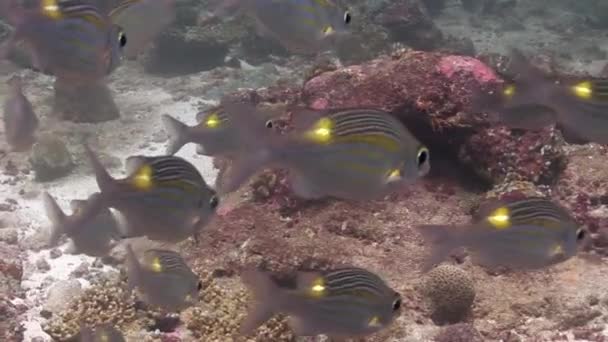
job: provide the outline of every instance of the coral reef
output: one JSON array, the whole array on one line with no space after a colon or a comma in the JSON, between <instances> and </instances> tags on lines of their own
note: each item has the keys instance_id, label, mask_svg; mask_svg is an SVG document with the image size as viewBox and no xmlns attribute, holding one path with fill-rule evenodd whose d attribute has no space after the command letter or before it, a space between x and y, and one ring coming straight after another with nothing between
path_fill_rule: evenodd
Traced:
<instances>
[{"instance_id":1,"label":"coral reef","mask_svg":"<svg viewBox=\"0 0 608 342\"><path fill-rule=\"evenodd\" d=\"M428 273L425 277L421 286L421 292L430 300L434 318L440 322L449 322L454 323L462 320L469 314L476 294L471 276L461 268L453 265L439 265Z\"/></svg>"},{"instance_id":2,"label":"coral reef","mask_svg":"<svg viewBox=\"0 0 608 342\"><path fill-rule=\"evenodd\" d=\"M23 274L21 254L17 246L7 244L0 241L0 292L3 296L0 296L0 340L5 341L21 341L23 337L22 333L23 329L21 322L20 316L24 311L22 306L11 303L11 298L22 296L20 286Z\"/></svg>"},{"instance_id":3,"label":"coral reef","mask_svg":"<svg viewBox=\"0 0 608 342\"><path fill-rule=\"evenodd\" d=\"M66 310L54 315L44 328L49 335L58 341L65 341L75 336L79 331L81 324L92 326L103 323L113 323L117 328L122 328L135 322L138 318L135 305L135 299L124 291L125 282L106 280L86 290L82 296L76 298L73 302Z\"/></svg>"},{"instance_id":4,"label":"coral reef","mask_svg":"<svg viewBox=\"0 0 608 342\"><path fill-rule=\"evenodd\" d=\"M30 157L30 162L35 175L36 180L42 182L54 180L64 176L71 172L74 166L71 155L62 139L51 136L41 136L33 146Z\"/></svg>"}]
</instances>

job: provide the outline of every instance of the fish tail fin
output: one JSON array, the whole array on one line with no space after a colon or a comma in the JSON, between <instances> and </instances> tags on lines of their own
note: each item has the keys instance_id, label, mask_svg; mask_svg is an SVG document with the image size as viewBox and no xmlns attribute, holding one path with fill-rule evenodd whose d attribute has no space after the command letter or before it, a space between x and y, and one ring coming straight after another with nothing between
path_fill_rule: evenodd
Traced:
<instances>
[{"instance_id":1,"label":"fish tail fin","mask_svg":"<svg viewBox=\"0 0 608 342\"><path fill-rule=\"evenodd\" d=\"M85 150L94 172L97 184L100 189L102 193L107 193L112 191L115 186L116 182L114 178L110 175L105 167L104 167L96 153L87 145L89 144L84 144Z\"/></svg>"},{"instance_id":2,"label":"fish tail fin","mask_svg":"<svg viewBox=\"0 0 608 342\"><path fill-rule=\"evenodd\" d=\"M162 120L165 128L169 136L169 144L166 151L167 155L172 155L178 152L188 141L188 134L189 126L183 123L169 115L163 115Z\"/></svg>"},{"instance_id":3,"label":"fish tail fin","mask_svg":"<svg viewBox=\"0 0 608 342\"><path fill-rule=\"evenodd\" d=\"M423 272L430 270L431 268L445 260L454 249L460 245L461 239L460 235L463 229L457 226L437 225L422 225L417 227L426 243L430 245L431 251L430 255L423 264L422 268Z\"/></svg>"},{"instance_id":4,"label":"fish tail fin","mask_svg":"<svg viewBox=\"0 0 608 342\"><path fill-rule=\"evenodd\" d=\"M247 335L267 321L277 312L278 302L277 298L281 292L274 280L266 273L259 270L246 270L241 275L241 279L250 291L253 301L249 308L247 315L241 324L240 329L240 334Z\"/></svg>"},{"instance_id":5,"label":"fish tail fin","mask_svg":"<svg viewBox=\"0 0 608 342\"><path fill-rule=\"evenodd\" d=\"M47 191L42 194L42 198L46 214L48 218L51 222L49 242L49 246L56 246L59 239L66 231L64 225L67 217L59 206L56 201Z\"/></svg>"}]
</instances>

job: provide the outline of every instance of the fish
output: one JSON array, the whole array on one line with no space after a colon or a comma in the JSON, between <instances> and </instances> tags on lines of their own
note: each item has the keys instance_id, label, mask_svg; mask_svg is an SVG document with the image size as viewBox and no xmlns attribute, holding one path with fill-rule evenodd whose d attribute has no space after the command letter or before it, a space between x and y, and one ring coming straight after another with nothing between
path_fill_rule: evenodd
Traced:
<instances>
[{"instance_id":1,"label":"fish","mask_svg":"<svg viewBox=\"0 0 608 342\"><path fill-rule=\"evenodd\" d=\"M247 143L241 139L237 131L233 129L222 107L220 106L209 110L198 113L196 117L198 124L194 126L188 126L171 116L166 114L161 117L165 128L169 135L169 143L166 152L167 155L172 155L176 153L185 145L189 143L194 143L198 144L197 149L198 154L210 156L229 156L240 150ZM273 124L271 120L266 120L264 126L271 129Z\"/></svg>"},{"instance_id":2,"label":"fish","mask_svg":"<svg viewBox=\"0 0 608 342\"><path fill-rule=\"evenodd\" d=\"M4 105L4 125L6 140L13 151L22 152L29 150L35 142L35 133L39 125L39 121L36 114L33 109L32 105L23 92L22 78L14 76L7 81L8 87L8 93Z\"/></svg>"},{"instance_id":3,"label":"fish","mask_svg":"<svg viewBox=\"0 0 608 342\"><path fill-rule=\"evenodd\" d=\"M296 278L296 286L287 286L278 282L268 273L259 270L251 269L242 273L241 278L253 296L253 300L246 317L240 327L240 334L248 335L276 314L281 313L289 315L289 324L294 333L299 336L310 336L324 334L335 338L342 337L362 337L379 331L389 326L400 313L402 304L401 295L392 289L377 275L364 269L355 267L345 267L322 272L298 272Z\"/></svg>"},{"instance_id":4,"label":"fish","mask_svg":"<svg viewBox=\"0 0 608 342\"><path fill-rule=\"evenodd\" d=\"M152 240L171 242L178 242L191 237L197 238L199 232L215 214L220 201L216 191L209 187L197 169L189 162L179 157L171 156L133 156L126 159L127 177L122 179L114 179L103 166L94 152L85 144L85 149L93 168L97 183L100 189L102 203L119 211L126 222L126 237L145 236Z\"/></svg>"},{"instance_id":5,"label":"fish","mask_svg":"<svg viewBox=\"0 0 608 342\"><path fill-rule=\"evenodd\" d=\"M83 254L94 257L100 257L107 256L112 249L121 238L122 234L117 221L109 209L105 208L100 201L100 193L93 193L87 200L73 200L69 203L72 210L72 215L66 215L59 206L56 201L49 193L45 192L42 196L46 214L52 223L49 241L50 246L55 247L63 234L67 235L70 239L72 244L68 250L71 254Z\"/></svg>"},{"instance_id":6,"label":"fish","mask_svg":"<svg viewBox=\"0 0 608 342\"><path fill-rule=\"evenodd\" d=\"M96 326L94 332L90 327L82 326L79 333L80 337L80 342L126 342L126 341L122 333L117 329L109 324L102 324Z\"/></svg>"},{"instance_id":7,"label":"fish","mask_svg":"<svg viewBox=\"0 0 608 342\"><path fill-rule=\"evenodd\" d=\"M215 16L222 16L229 11L246 14L255 20L258 35L276 40L292 53L311 54L330 49L334 44L336 40L348 33L352 18L350 11L334 0L288 0L284 1L270 0L226 0L215 11Z\"/></svg>"},{"instance_id":8,"label":"fish","mask_svg":"<svg viewBox=\"0 0 608 342\"><path fill-rule=\"evenodd\" d=\"M145 251L141 263L128 243L126 247L127 253L128 285L131 290L137 288L144 301L149 305L173 312L181 310L196 303L198 297L198 293L202 287L202 283L197 275L192 271L179 254L171 250L151 249Z\"/></svg>"},{"instance_id":9,"label":"fish","mask_svg":"<svg viewBox=\"0 0 608 342\"><path fill-rule=\"evenodd\" d=\"M175 0L124 0L108 14L112 22L122 28L129 40L129 44L123 48L123 55L128 58L134 58L145 50L162 31L174 22L176 16L175 11Z\"/></svg>"},{"instance_id":10,"label":"fish","mask_svg":"<svg viewBox=\"0 0 608 342\"><path fill-rule=\"evenodd\" d=\"M349 200L365 200L376 199L393 191L402 185L410 183L427 174L430 169L430 150L417 140L404 125L389 113L380 110L368 108L336 109L321 111L300 108L294 111L292 116L296 128L292 133L282 136L269 134L261 128L257 118L261 117L254 105L227 100L224 106L231 121L235 122L243 141L249 141L243 153L235 157L231 168L224 177L224 181L219 186L219 191L223 194L235 191L253 175L266 167L277 167L289 170L289 179L292 189L297 196L307 199L316 199L329 196Z\"/></svg>"},{"instance_id":11,"label":"fish","mask_svg":"<svg viewBox=\"0 0 608 342\"><path fill-rule=\"evenodd\" d=\"M446 259L455 248L466 247L473 256L473 261L480 265L492 268L501 266L517 270L530 270L544 268L568 260L586 243L588 235L586 229L580 227L565 209L548 199L536 197L512 201L493 201L484 205L471 224L454 226L444 225L422 225L417 227L427 244L431 245L431 252L423 266L424 271Z\"/></svg>"},{"instance_id":12,"label":"fish","mask_svg":"<svg viewBox=\"0 0 608 342\"><path fill-rule=\"evenodd\" d=\"M101 13L96 6L89 1L83 0L38 0L34 2L35 6L19 5L17 0L6 0L3 5L10 24L14 26L14 31L0 49L2 57L7 58L18 42L24 42L30 52L34 67L38 70L51 74L61 79L76 83L98 81L114 71L120 64L122 56L122 49L127 45L127 37L119 26L113 24L107 16Z\"/></svg>"},{"instance_id":13,"label":"fish","mask_svg":"<svg viewBox=\"0 0 608 342\"><path fill-rule=\"evenodd\" d=\"M491 118L511 128L530 130L538 130L548 126L558 124L566 135L573 135L595 143L608 144L608 135L604 133L608 127L608 78L581 78L566 80L559 80L544 73L530 65L523 53L515 48L511 50L511 69L517 76L512 80L508 80L496 90L490 91L481 91L473 97L472 112L488 112L495 116Z\"/></svg>"}]
</instances>

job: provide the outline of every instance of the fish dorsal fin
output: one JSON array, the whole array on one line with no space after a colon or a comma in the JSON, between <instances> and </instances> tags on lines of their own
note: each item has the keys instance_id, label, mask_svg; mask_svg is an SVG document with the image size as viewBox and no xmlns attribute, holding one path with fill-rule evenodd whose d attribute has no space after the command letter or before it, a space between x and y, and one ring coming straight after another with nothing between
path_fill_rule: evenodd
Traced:
<instances>
[{"instance_id":1,"label":"fish dorsal fin","mask_svg":"<svg viewBox=\"0 0 608 342\"><path fill-rule=\"evenodd\" d=\"M328 290L327 285L324 277L320 273L314 272L299 272L297 275L297 290L307 296L314 298L319 298L327 296Z\"/></svg>"}]
</instances>

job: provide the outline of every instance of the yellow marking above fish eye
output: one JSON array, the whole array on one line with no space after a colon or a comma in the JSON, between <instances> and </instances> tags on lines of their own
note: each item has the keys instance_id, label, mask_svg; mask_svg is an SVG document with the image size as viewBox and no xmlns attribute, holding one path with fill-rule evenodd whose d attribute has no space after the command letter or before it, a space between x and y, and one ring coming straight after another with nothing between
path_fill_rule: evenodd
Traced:
<instances>
[{"instance_id":1,"label":"yellow marking above fish eye","mask_svg":"<svg viewBox=\"0 0 608 342\"><path fill-rule=\"evenodd\" d=\"M503 90L503 95L507 97L512 97L515 93L516 89L514 85L510 85L506 87Z\"/></svg>"},{"instance_id":2,"label":"yellow marking above fish eye","mask_svg":"<svg viewBox=\"0 0 608 342\"><path fill-rule=\"evenodd\" d=\"M368 325L370 327L380 327L381 325L380 321L379 316L374 316L369 320Z\"/></svg>"},{"instance_id":3,"label":"yellow marking above fish eye","mask_svg":"<svg viewBox=\"0 0 608 342\"><path fill-rule=\"evenodd\" d=\"M60 7L58 4L57 0L42 0L41 5L42 10L43 14L53 19L57 19L61 17L61 14Z\"/></svg>"},{"instance_id":4,"label":"yellow marking above fish eye","mask_svg":"<svg viewBox=\"0 0 608 342\"><path fill-rule=\"evenodd\" d=\"M510 227L510 210L506 207L500 207L492 212L487 218L488 222L496 229L504 229Z\"/></svg>"},{"instance_id":5,"label":"yellow marking above fish eye","mask_svg":"<svg viewBox=\"0 0 608 342\"><path fill-rule=\"evenodd\" d=\"M305 133L305 137L315 142L322 143L326 143L330 141L332 137L332 131L334 123L331 119L327 118L322 118L316 122L312 129Z\"/></svg>"},{"instance_id":6,"label":"yellow marking above fish eye","mask_svg":"<svg viewBox=\"0 0 608 342\"><path fill-rule=\"evenodd\" d=\"M208 128L217 128L220 124L220 120L218 115L214 112L208 117L205 123Z\"/></svg>"},{"instance_id":7,"label":"yellow marking above fish eye","mask_svg":"<svg viewBox=\"0 0 608 342\"><path fill-rule=\"evenodd\" d=\"M152 177L153 172L152 168L148 165L142 165L139 169L133 176L132 180L132 184L138 189L147 190L153 186Z\"/></svg>"},{"instance_id":8,"label":"yellow marking above fish eye","mask_svg":"<svg viewBox=\"0 0 608 342\"><path fill-rule=\"evenodd\" d=\"M155 258L154 257L149 265L150 270L151 270L156 273L161 273L163 270L162 264L160 260L160 258L156 257Z\"/></svg>"},{"instance_id":9,"label":"yellow marking above fish eye","mask_svg":"<svg viewBox=\"0 0 608 342\"><path fill-rule=\"evenodd\" d=\"M575 94L574 95L582 99L589 99L591 98L593 94L592 85L590 81L583 81L571 87L571 91Z\"/></svg>"}]
</instances>

